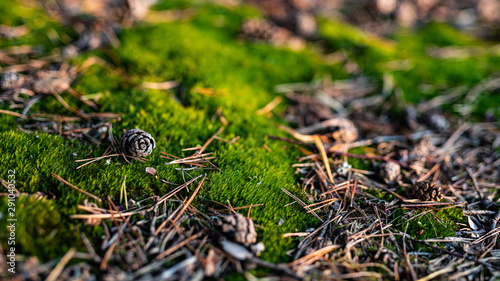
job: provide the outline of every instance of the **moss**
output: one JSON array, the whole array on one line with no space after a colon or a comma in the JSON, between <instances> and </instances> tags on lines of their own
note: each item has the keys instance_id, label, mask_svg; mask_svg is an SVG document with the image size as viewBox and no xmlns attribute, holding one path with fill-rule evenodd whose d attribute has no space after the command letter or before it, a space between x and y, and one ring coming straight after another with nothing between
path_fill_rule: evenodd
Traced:
<instances>
[{"instance_id":1,"label":"moss","mask_svg":"<svg viewBox=\"0 0 500 281\"><path fill-rule=\"evenodd\" d=\"M308 80L316 73L328 70L316 55L308 51L300 52L238 42L227 31L231 28L215 27L203 24L208 13L216 13L220 16L234 19L241 18L240 12L232 12L224 8L207 7L202 17L192 22L177 22L128 30L119 35L123 46L113 51L131 76L131 81L125 81L111 68L94 65L76 81L75 88L88 94L102 93L100 111L123 112L122 120L114 123L115 135L119 136L122 129L138 127L151 133L157 141L157 149L149 158L152 162L125 164L122 159L113 158L108 166L103 160L78 170L74 160L102 155L106 146L92 147L82 143L40 133L36 135L14 131L15 119L9 116L0 116L7 121L3 127L1 142L4 152L0 166L4 172L9 167L19 167L18 188L23 192L50 191L58 196L54 204L65 219L65 227L70 228L74 224L82 226L80 222L68 219L69 215L78 212L77 207L88 197L58 182L50 174L55 173L75 185L101 198L111 197L114 201L118 201L121 182L126 174L128 197L140 199L155 194L165 194L171 187L149 177L143 172L146 166L157 168L159 177L172 182L182 182L181 172L171 165L165 166L165 160L159 157L161 150L180 156L190 155L181 148L202 145L222 124L214 118L216 110L220 107L229 124L221 136L225 138L242 137L232 146L216 141L207 149L219 158L214 162L222 169L223 173L212 173L194 205L202 207L208 200L229 201L235 206L265 203L262 207L253 208L251 214L262 228L259 232L267 248L262 258L272 261L286 261L285 251L291 248L293 241L281 239L281 234L318 223L297 206L282 207L291 200L279 189L283 186L300 196L300 191L294 187L295 180L291 166L298 152L291 147L281 149L282 144L265 138L266 134L275 134L276 119L256 115L255 111L274 98L273 88L275 84ZM144 90L136 86L143 81L164 81L174 79L182 83L184 91L167 93L162 91ZM53 97L49 96L31 108L31 112L68 114ZM218 97L207 97L195 92L194 87L207 87L222 90L226 93ZM91 111L64 93L64 98L72 105ZM55 250L49 256L60 255L64 247ZM279 227L274 222L283 217L285 224ZM167 44L159 38L177 38ZM272 149L272 153L262 148L264 142ZM181 100L181 105L172 98L172 94ZM64 240L66 247L74 241ZM75 60L83 61L87 54ZM34 239L36 246L42 242Z\"/></svg>"},{"instance_id":2,"label":"moss","mask_svg":"<svg viewBox=\"0 0 500 281\"><path fill-rule=\"evenodd\" d=\"M402 29L393 36L394 41L389 41L364 33L358 29L354 28L342 23L324 19L320 23L321 31L321 37L328 42L331 51L341 50L361 66L364 74L377 78L381 83L384 74L389 73L394 79L395 86L401 89L405 100L412 103L431 98L439 94L442 90L463 85L471 87L479 83L492 74L500 70L499 57L489 52L490 44L481 41L456 30L448 25L440 23L431 23L416 32ZM428 52L431 48L448 46L465 47L475 46L483 52L471 57L446 59L431 57ZM483 96L477 101L488 102L488 96ZM430 91L423 91L422 85L430 85ZM388 62L400 66L395 68L388 67ZM475 114L481 114L481 110L476 110ZM449 106L447 110L453 110Z\"/></svg>"},{"instance_id":3,"label":"moss","mask_svg":"<svg viewBox=\"0 0 500 281\"><path fill-rule=\"evenodd\" d=\"M193 204L202 210L212 199L224 203L229 199L234 207L261 203L265 205L251 209L251 215L259 226L259 235L267 246L262 258L275 262L287 261L286 251L293 247L294 240L281 238L282 233L298 231L317 225L317 221L296 204L283 208L291 200L279 188L284 187L296 195L304 198L291 167L299 153L294 147L266 138L267 134L281 134L275 127L284 121L278 116L268 118L254 114L276 96L273 89L276 84L308 81L327 73L336 79L349 78L340 65L329 65L316 53L309 49L298 51L241 41L238 37L240 23L247 17L259 16L258 12L245 6L230 8L190 1L164 1L155 6L156 10L193 8L194 15L188 20L151 25L143 24L120 33L121 47L85 53L73 60L76 65L93 55L103 58L114 67L94 65L75 81L74 88L87 94L101 93L101 112L122 112L121 120L113 123L115 135L120 136L123 129L138 127L151 133L157 141L157 148L146 163L134 162L127 164L122 159L112 158L108 166L104 161L93 163L77 171L75 160L99 156L107 149L105 144L99 147L43 133L28 134L17 130L18 121L12 116L0 115L0 177L5 179L7 170L15 168L17 172L17 187L21 192L32 193L38 191L55 193L55 201L34 201L24 198L17 199L26 206L18 209L19 226L27 231L19 235L19 243L24 254L34 254L45 260L63 255L70 246L81 245L78 232L83 232L98 242L100 238L99 230L69 218L88 197L55 180L50 174L55 173L79 187L101 198L111 197L115 202L119 200L120 186L126 174L128 197L138 199L170 191L171 187L145 174L144 169L148 166L156 168L159 177L171 182L182 182L182 174L160 157L162 151L181 156L189 156L181 149L201 145L222 126L215 113L219 107L229 124L220 136L227 139L242 137L233 145L215 140L207 149L218 157L214 162L223 172L210 172L210 178ZM390 73L408 101L430 98L438 93L442 86L474 85L500 68L499 58L487 54L474 58L448 60L432 58L426 52L429 46L476 45L486 48L487 44L459 35L446 26L424 28L420 32L401 31L391 40L374 37L344 23L320 20L321 38L329 43L329 51L343 51L362 66L364 73L382 82L383 73ZM13 1L0 1L1 24L26 25L31 31L28 35L12 40L0 39L0 47L23 45L43 45L42 55L66 43L66 38L76 34L61 27L36 8L25 8ZM437 213L445 222L445 228L431 216L413 220L408 231L414 236L423 227L439 230L444 235L452 235L461 216L451 209ZM34 113L70 114L50 95L29 110ZM162 81L177 80L182 86L171 91L146 90L138 86L145 81ZM413 67L407 70L387 69L386 63L395 60L408 60ZM483 106L499 103L488 93L477 103L478 114ZM360 169L371 169L370 161L350 158L349 163ZM200 94L195 88L211 88L222 94L211 97ZM62 94L69 103L86 111L93 111L66 94ZM124 79L113 67L123 69L131 76ZM39 229L28 226L33 222L26 219L36 216ZM425 92L419 89L422 83L432 85L432 90ZM280 227L274 223L281 217L286 222ZM363 147L349 152L363 155ZM0 200L0 210L5 210L6 200ZM9 109L8 104L1 104L0 109ZM261 148L265 143L273 152ZM393 215L401 217L404 212L398 211ZM192 172L193 177L204 172ZM54 32L59 35L49 39Z\"/></svg>"},{"instance_id":4,"label":"moss","mask_svg":"<svg viewBox=\"0 0 500 281\"><path fill-rule=\"evenodd\" d=\"M163 1L159 1L150 9L155 10L160 10L179 9L186 9L192 6L193 1L189 0L161 0Z\"/></svg>"},{"instance_id":5,"label":"moss","mask_svg":"<svg viewBox=\"0 0 500 281\"><path fill-rule=\"evenodd\" d=\"M348 161L351 166L356 169L365 170L372 170L372 164L370 160L363 159L352 157L350 157ZM352 154L363 155L365 155L365 147L355 147L357 148L350 149L348 152Z\"/></svg>"},{"instance_id":6,"label":"moss","mask_svg":"<svg viewBox=\"0 0 500 281\"><path fill-rule=\"evenodd\" d=\"M391 219L397 219L396 225L400 231L404 232L408 224L408 227L406 233L413 237L420 240L424 240L432 238L453 237L459 228L458 223L464 223L463 210L460 208L452 208L441 210L435 213L437 217L442 221L440 223L434 216L429 213L409 221L410 217L408 217L408 210L402 209L396 211L391 215ZM425 211L416 210L412 215L412 217L420 214Z\"/></svg>"},{"instance_id":7,"label":"moss","mask_svg":"<svg viewBox=\"0 0 500 281\"><path fill-rule=\"evenodd\" d=\"M37 48L42 52L47 52L56 47L69 43L70 37L75 33L63 27L58 23L51 19L39 8L35 6L23 6L13 0L7 0L0 3L0 13L2 16L0 19L0 24L11 26L19 26L23 25L29 29L29 33L20 37L12 39L4 39L0 37L0 48L23 45L30 45Z\"/></svg>"},{"instance_id":8,"label":"moss","mask_svg":"<svg viewBox=\"0 0 500 281\"><path fill-rule=\"evenodd\" d=\"M76 226L69 226L62 221L67 218L62 217L53 201L45 199L38 200L33 197L20 196L15 200L16 206L14 210L7 208L7 197L1 198L0 213L4 217L8 217L11 211L15 214L15 239L15 244L7 244L9 232L3 230L0 234L0 240L4 249L15 247L18 254L33 255L45 260L53 259L58 257L68 251L70 247L74 247L83 250L83 245L74 239L78 236ZM10 222L3 218L0 222L1 229L7 229L7 226ZM73 241L73 243L61 243L61 241Z\"/></svg>"}]
</instances>

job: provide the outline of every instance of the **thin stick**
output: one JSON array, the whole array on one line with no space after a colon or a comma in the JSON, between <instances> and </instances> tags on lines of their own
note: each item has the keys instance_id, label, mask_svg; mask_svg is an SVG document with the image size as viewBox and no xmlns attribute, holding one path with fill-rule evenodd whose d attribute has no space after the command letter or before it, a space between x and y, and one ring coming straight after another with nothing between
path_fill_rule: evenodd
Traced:
<instances>
[{"instance_id":1,"label":"thin stick","mask_svg":"<svg viewBox=\"0 0 500 281\"><path fill-rule=\"evenodd\" d=\"M122 217L131 216L135 214L139 213L139 211L136 211L132 212L123 213L111 214L75 214L70 216L71 218L76 219L92 219L90 218L102 219L115 218Z\"/></svg>"},{"instance_id":2,"label":"thin stick","mask_svg":"<svg viewBox=\"0 0 500 281\"><path fill-rule=\"evenodd\" d=\"M271 135L266 135L267 138L279 140L294 144L295 144L306 147L311 149L315 148L315 146L301 141L290 139L288 138Z\"/></svg>"},{"instance_id":3,"label":"thin stick","mask_svg":"<svg viewBox=\"0 0 500 281\"><path fill-rule=\"evenodd\" d=\"M421 182L425 180L438 170L440 167L440 163L438 163L434 165L430 171L429 171L424 175L417 180L417 182Z\"/></svg>"},{"instance_id":4,"label":"thin stick","mask_svg":"<svg viewBox=\"0 0 500 281\"><path fill-rule=\"evenodd\" d=\"M150 161L147 159L132 156L130 155L126 155L122 153L119 154L116 154L106 155L94 158L86 159L75 160L75 162L79 162L88 161L88 162L81 165L76 168L76 169L80 169L80 168L92 163L100 160L105 158L118 156L122 156L131 158L144 163L145 161L143 160ZM128 162L129 162L126 158L125 160Z\"/></svg>"},{"instance_id":5,"label":"thin stick","mask_svg":"<svg viewBox=\"0 0 500 281\"><path fill-rule=\"evenodd\" d=\"M106 252L100 265L100 270L104 271L105 270L107 269L107 264L115 248L121 234L121 229L122 229L126 226L122 225L122 227L119 232L118 235L118 236L113 242Z\"/></svg>"},{"instance_id":6,"label":"thin stick","mask_svg":"<svg viewBox=\"0 0 500 281\"><path fill-rule=\"evenodd\" d=\"M52 93L61 104L67 109L71 111L82 118L83 118L88 121L91 121L91 119L83 113L76 109L71 107L58 93L53 90L51 90Z\"/></svg>"},{"instance_id":7,"label":"thin stick","mask_svg":"<svg viewBox=\"0 0 500 281\"><path fill-rule=\"evenodd\" d=\"M186 187L191 184L191 183L195 181L203 175L200 175L198 176L179 186L178 186L170 192L167 194L161 197L158 203L159 204L163 203L165 201L169 198L171 197L179 191L185 187Z\"/></svg>"},{"instance_id":8,"label":"thin stick","mask_svg":"<svg viewBox=\"0 0 500 281\"><path fill-rule=\"evenodd\" d=\"M464 123L455 131L441 147L440 150L445 148L451 145L467 130L471 127L468 123Z\"/></svg>"},{"instance_id":9,"label":"thin stick","mask_svg":"<svg viewBox=\"0 0 500 281\"><path fill-rule=\"evenodd\" d=\"M96 263L98 263L102 261L102 260L96 253L91 243L85 234L82 231L81 235L82 241L86 247L89 254Z\"/></svg>"},{"instance_id":10,"label":"thin stick","mask_svg":"<svg viewBox=\"0 0 500 281\"><path fill-rule=\"evenodd\" d=\"M183 208L181 210L173 220L175 222L179 219L191 203L196 195L200 189L206 177L206 173L203 178L196 188L193 193L189 199L186 203L187 204L183 204Z\"/></svg>"},{"instance_id":11,"label":"thin stick","mask_svg":"<svg viewBox=\"0 0 500 281\"><path fill-rule=\"evenodd\" d=\"M329 163L328 157L327 157L325 149L321 140L318 135L314 135L314 141L319 150L323 160L329 178L332 184L333 183L334 185L334 181Z\"/></svg>"},{"instance_id":12,"label":"thin stick","mask_svg":"<svg viewBox=\"0 0 500 281\"><path fill-rule=\"evenodd\" d=\"M417 243L423 244L436 250L438 250L447 254L455 256L464 259L475 262L482 265L486 267L490 267L498 271L500 271L500 267L496 266L492 264L486 263L476 259L474 256L466 256L461 254L457 252L453 252L436 246L432 245L425 241L413 239L409 235L405 234L404 235L405 237L410 240Z\"/></svg>"},{"instance_id":13,"label":"thin stick","mask_svg":"<svg viewBox=\"0 0 500 281\"><path fill-rule=\"evenodd\" d=\"M197 156L201 155L206 148L215 138L217 136L226 128L224 127L222 127L208 140L207 141L193 156Z\"/></svg>"},{"instance_id":14,"label":"thin stick","mask_svg":"<svg viewBox=\"0 0 500 281\"><path fill-rule=\"evenodd\" d=\"M0 110L0 114L4 114L13 116L18 117L24 119L28 119L28 117L22 114L11 111L4 110Z\"/></svg>"},{"instance_id":15,"label":"thin stick","mask_svg":"<svg viewBox=\"0 0 500 281\"><path fill-rule=\"evenodd\" d=\"M54 281L58 278L65 266L74 256L76 252L77 251L73 248L71 248L61 259L55 267L51 272L47 278L46 281Z\"/></svg>"},{"instance_id":16,"label":"thin stick","mask_svg":"<svg viewBox=\"0 0 500 281\"><path fill-rule=\"evenodd\" d=\"M259 115L267 114L268 113L278 105L282 102L283 99L282 96L276 96L271 102L264 107L258 110L257 113Z\"/></svg>"},{"instance_id":17,"label":"thin stick","mask_svg":"<svg viewBox=\"0 0 500 281\"><path fill-rule=\"evenodd\" d=\"M466 170L469 175L471 178L473 182L473 184L475 188L479 195L480 199L484 199L484 195L482 191L481 191L477 182L476 178L470 169L470 168L467 167Z\"/></svg>"},{"instance_id":18,"label":"thin stick","mask_svg":"<svg viewBox=\"0 0 500 281\"><path fill-rule=\"evenodd\" d=\"M414 207L427 207L445 205L464 205L468 203L466 202L446 202L442 203L438 202L433 202L435 203L431 203L413 204L402 204L397 206L393 206L386 209L387 210L393 209L395 208Z\"/></svg>"},{"instance_id":19,"label":"thin stick","mask_svg":"<svg viewBox=\"0 0 500 281\"><path fill-rule=\"evenodd\" d=\"M200 233L196 233L198 234L195 234L185 240L174 246L168 249L164 252L160 254L156 257L156 260L160 260L164 258L170 254L174 252L188 243L197 238L202 234Z\"/></svg>"},{"instance_id":20,"label":"thin stick","mask_svg":"<svg viewBox=\"0 0 500 281\"><path fill-rule=\"evenodd\" d=\"M54 173L52 173L52 177L53 177L65 184L86 195L100 202L102 201L101 199L96 196L85 191L75 186L62 178Z\"/></svg>"},{"instance_id":21,"label":"thin stick","mask_svg":"<svg viewBox=\"0 0 500 281\"><path fill-rule=\"evenodd\" d=\"M322 256L332 251L340 248L340 246L338 245L330 245L315 251L301 258L290 263L291 268L292 267L300 265L304 266L312 263Z\"/></svg>"},{"instance_id":22,"label":"thin stick","mask_svg":"<svg viewBox=\"0 0 500 281\"><path fill-rule=\"evenodd\" d=\"M352 153L337 151L331 150L328 152L340 155L345 156L362 159L371 160L378 160L395 163L401 166L401 167L408 168L408 165L400 161L393 159L390 158L386 156L366 155L352 154Z\"/></svg>"},{"instance_id":23,"label":"thin stick","mask_svg":"<svg viewBox=\"0 0 500 281\"><path fill-rule=\"evenodd\" d=\"M297 197L295 196L284 188L282 188L280 189L293 199L297 202L304 208L308 211L310 211L310 208L301 200ZM314 212L311 213L316 217L316 218L322 222L325 222Z\"/></svg>"},{"instance_id":24,"label":"thin stick","mask_svg":"<svg viewBox=\"0 0 500 281\"><path fill-rule=\"evenodd\" d=\"M262 203L260 204L254 204L246 206L239 207L235 207L234 210L238 210L243 209L255 207L261 206L265 205ZM219 212L222 211L224 210L222 210L215 210ZM225 209L230 210L229 206L228 208Z\"/></svg>"}]
</instances>

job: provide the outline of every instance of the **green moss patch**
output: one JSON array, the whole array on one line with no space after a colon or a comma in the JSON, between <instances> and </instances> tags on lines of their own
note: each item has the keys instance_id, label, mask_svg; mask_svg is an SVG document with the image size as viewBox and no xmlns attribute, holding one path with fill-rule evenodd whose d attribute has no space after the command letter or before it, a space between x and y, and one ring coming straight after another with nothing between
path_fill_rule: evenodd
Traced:
<instances>
[{"instance_id":1,"label":"green moss patch","mask_svg":"<svg viewBox=\"0 0 500 281\"><path fill-rule=\"evenodd\" d=\"M209 178L193 204L203 210L213 200L225 203L229 200L233 207L261 204L249 213L259 227L259 237L267 247L261 258L274 262L287 262L286 251L293 248L294 240L281 238L283 233L299 231L319 225L317 221L297 204L284 207L291 199L279 189L284 188L304 199L291 166L300 154L293 146L265 138L268 134L285 135L275 127L284 122L278 114L269 118L255 113L275 98L274 86L278 84L308 81L327 73L336 80L349 75L338 65L331 65L323 61L321 55L309 48L298 51L241 41L238 37L240 23L247 17L258 15L255 9L244 7L230 8L184 1L164 2L156 5L155 10L193 8L194 16L180 21L157 24L142 24L118 34L122 46L82 54L71 62L78 65L91 56L99 56L112 66L93 65L77 79L72 87L86 94L101 94L99 112L122 113L121 119L113 122L114 134L119 137L124 129L139 128L151 133L158 145L146 164L134 160L130 165L120 158L96 162L77 170L76 160L101 156L108 144L104 143L98 147L83 141L69 140L42 132L26 133L17 129L18 121L15 117L0 114L0 178L6 179L8 169L16 169L16 187L20 192L31 194L37 191L55 195L56 199L38 201L23 196L17 199L18 236L18 242L24 255L35 255L44 260L60 257L73 245L81 248L80 231L95 239L101 234L96 228L84 225L81 221L70 219L70 215L80 212L76 207L89 197L61 183L50 175L54 173L82 189L103 199L110 197L114 202L118 202L122 180L126 175L128 198L140 199L169 192L173 187L160 181L183 182L182 172L159 156L162 151L182 157L192 154L181 149L202 145L223 125L216 113L219 109L229 123L220 137L226 139L241 138L234 144L216 140L206 149L217 157L214 162L223 172L203 171L189 172L193 177L208 172ZM365 74L381 81L384 74L389 73L409 103L435 96L444 88L466 85L471 87L500 69L499 58L489 54L463 59L434 58L427 53L430 46L465 46L476 44L482 49L489 46L442 26L425 28L416 33L402 30L390 40L368 35L356 28L328 20L321 20L320 38L328 42L329 51L343 51L361 66ZM12 40L0 39L0 47L25 45L42 45L44 54L67 43L69 37L74 36L37 9L24 7L12 1L0 3L1 24L28 26L31 34ZM410 222L408 233L415 237L422 228L426 231L418 238L435 237L434 228L440 236L452 236L457 229L456 223L463 221L458 208L437 212L444 225L429 214ZM30 113L72 115L50 94L31 108ZM142 82L161 82L175 79L182 86L166 91L143 89ZM477 102L476 113L483 114L481 107L492 102L498 105L492 93L486 92ZM359 169L371 169L370 161L351 158L349 163ZM66 94L61 95L70 104L91 113L90 109ZM389 62L408 61L408 69L386 68ZM147 166L156 168L159 179L154 178L144 172ZM217 93L212 96L204 95L199 89L210 89ZM4 198L0 203L0 209L4 215L7 202ZM365 149L359 148L349 152L362 155ZM124 78L116 69L123 69L130 77ZM402 219L403 211L397 211L394 218ZM285 221L281 227L275 223L280 217ZM421 84L430 85L428 92L422 90ZM0 109L11 110L7 104L0 104ZM5 237L0 236L1 242L5 247Z\"/></svg>"}]
</instances>

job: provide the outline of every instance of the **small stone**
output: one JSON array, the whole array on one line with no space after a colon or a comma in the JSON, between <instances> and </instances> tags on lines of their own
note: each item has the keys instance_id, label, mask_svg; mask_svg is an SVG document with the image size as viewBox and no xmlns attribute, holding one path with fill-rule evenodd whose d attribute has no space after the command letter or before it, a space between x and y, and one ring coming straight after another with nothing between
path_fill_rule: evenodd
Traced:
<instances>
[{"instance_id":1,"label":"small stone","mask_svg":"<svg viewBox=\"0 0 500 281\"><path fill-rule=\"evenodd\" d=\"M258 242L258 243L251 245L250 248L253 254L256 254L254 255L258 256L265 250L265 246L263 242Z\"/></svg>"},{"instance_id":2,"label":"small stone","mask_svg":"<svg viewBox=\"0 0 500 281\"><path fill-rule=\"evenodd\" d=\"M281 218L279 218L276 223L279 227L280 226L284 224L284 220Z\"/></svg>"},{"instance_id":3,"label":"small stone","mask_svg":"<svg viewBox=\"0 0 500 281\"><path fill-rule=\"evenodd\" d=\"M204 266L205 274L205 275L210 277L214 275L216 273L217 269L218 266L222 258L214 249L210 249L206 258L206 261Z\"/></svg>"},{"instance_id":4,"label":"small stone","mask_svg":"<svg viewBox=\"0 0 500 281\"><path fill-rule=\"evenodd\" d=\"M24 77L15 72L7 72L5 73L4 73L0 80L0 87L4 90L10 89L21 85L24 81Z\"/></svg>"},{"instance_id":5,"label":"small stone","mask_svg":"<svg viewBox=\"0 0 500 281\"><path fill-rule=\"evenodd\" d=\"M336 141L341 143L345 143L354 142L358 137L358 132L355 126L347 126L345 127L340 127L339 129L332 133L332 138Z\"/></svg>"},{"instance_id":6,"label":"small stone","mask_svg":"<svg viewBox=\"0 0 500 281\"><path fill-rule=\"evenodd\" d=\"M317 31L317 25L316 21L314 17L311 13L301 11L296 14L296 25L297 33L301 36L308 38L313 37Z\"/></svg>"},{"instance_id":7,"label":"small stone","mask_svg":"<svg viewBox=\"0 0 500 281\"><path fill-rule=\"evenodd\" d=\"M377 0L376 3L377 10L384 14L388 14L393 13L397 6L397 1L395 0Z\"/></svg>"},{"instance_id":8,"label":"small stone","mask_svg":"<svg viewBox=\"0 0 500 281\"><path fill-rule=\"evenodd\" d=\"M145 171L146 173L152 175L153 177L156 173L156 169L151 167L146 167Z\"/></svg>"},{"instance_id":9,"label":"small stone","mask_svg":"<svg viewBox=\"0 0 500 281\"><path fill-rule=\"evenodd\" d=\"M79 51L77 46L72 45L68 45L62 49L62 54L64 58L72 58L77 56Z\"/></svg>"},{"instance_id":10,"label":"small stone","mask_svg":"<svg viewBox=\"0 0 500 281\"><path fill-rule=\"evenodd\" d=\"M398 184L401 180L402 176L401 174L401 170L399 165L393 162L384 162L380 167L379 172L379 176L383 179L385 183L392 185Z\"/></svg>"}]
</instances>

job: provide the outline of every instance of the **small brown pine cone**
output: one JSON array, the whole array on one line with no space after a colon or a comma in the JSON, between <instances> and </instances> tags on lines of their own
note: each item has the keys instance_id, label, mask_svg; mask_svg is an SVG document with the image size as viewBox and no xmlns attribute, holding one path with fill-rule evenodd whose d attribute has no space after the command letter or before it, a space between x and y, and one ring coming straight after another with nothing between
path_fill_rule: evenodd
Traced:
<instances>
[{"instance_id":1,"label":"small brown pine cone","mask_svg":"<svg viewBox=\"0 0 500 281\"><path fill-rule=\"evenodd\" d=\"M442 191L441 190L441 186L437 187L433 184L429 182L417 182L412 185L412 186L409 191L409 195L410 197L415 199L419 199L423 201L438 201L442 199L443 197Z\"/></svg>"},{"instance_id":2,"label":"small brown pine cone","mask_svg":"<svg viewBox=\"0 0 500 281\"><path fill-rule=\"evenodd\" d=\"M252 220L247 218L240 214L236 213L237 214L224 216L221 221L220 219L217 223L226 237L235 242L248 246L257 242L257 234Z\"/></svg>"},{"instance_id":3,"label":"small brown pine cone","mask_svg":"<svg viewBox=\"0 0 500 281\"><path fill-rule=\"evenodd\" d=\"M142 130L138 129L132 129L125 132L122 137L120 143L122 151L126 154L134 156L144 157L150 155L155 147L155 141L152 136L148 133Z\"/></svg>"}]
</instances>

